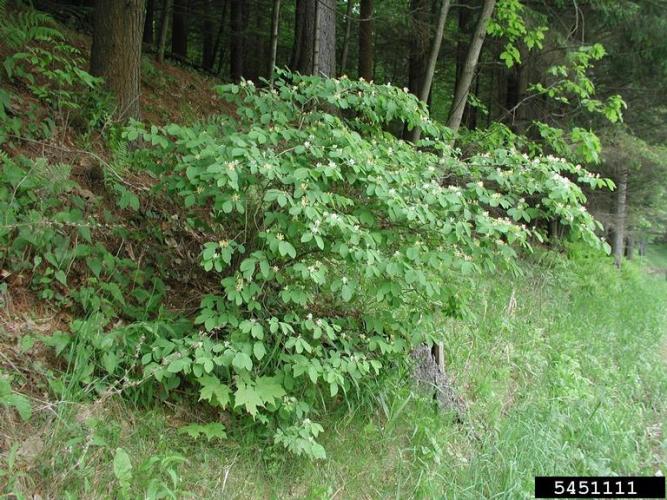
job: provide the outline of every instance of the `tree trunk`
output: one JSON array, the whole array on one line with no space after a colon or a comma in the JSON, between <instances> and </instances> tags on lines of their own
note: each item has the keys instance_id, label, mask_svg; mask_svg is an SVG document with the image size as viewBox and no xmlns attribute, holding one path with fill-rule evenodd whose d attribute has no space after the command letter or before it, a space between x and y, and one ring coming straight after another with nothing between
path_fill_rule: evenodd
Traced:
<instances>
[{"instance_id":1,"label":"tree trunk","mask_svg":"<svg viewBox=\"0 0 667 500\"><path fill-rule=\"evenodd\" d=\"M306 12L306 0L296 0L295 11L294 38L294 42L290 59L290 68L299 71L302 64L302 60L304 37L304 27Z\"/></svg>"},{"instance_id":2,"label":"tree trunk","mask_svg":"<svg viewBox=\"0 0 667 500\"><path fill-rule=\"evenodd\" d=\"M469 31L471 7L470 0L467 0L463 6L459 8L458 19L456 53L456 63L454 89L456 88L461 77L463 66L464 68L467 53L469 49Z\"/></svg>"},{"instance_id":3,"label":"tree trunk","mask_svg":"<svg viewBox=\"0 0 667 500\"><path fill-rule=\"evenodd\" d=\"M188 0L175 0L174 3L172 19L172 57L183 60L187 60L188 28L187 30Z\"/></svg>"},{"instance_id":4,"label":"tree trunk","mask_svg":"<svg viewBox=\"0 0 667 500\"><path fill-rule=\"evenodd\" d=\"M204 0L204 17L202 27L202 66L206 71L211 71L213 67L215 59L215 41L213 15L213 9L212 0Z\"/></svg>"},{"instance_id":5,"label":"tree trunk","mask_svg":"<svg viewBox=\"0 0 667 500\"><path fill-rule=\"evenodd\" d=\"M231 34L230 45L230 76L232 80L236 82L240 81L243 75L243 0L231 0L230 23Z\"/></svg>"},{"instance_id":6,"label":"tree trunk","mask_svg":"<svg viewBox=\"0 0 667 500\"><path fill-rule=\"evenodd\" d=\"M496 0L484 0L482 11L478 20L475 32L468 51L465 64L461 72L460 78L457 84L448 122L448 127L455 132L459 129L470 89L485 37L488 23L492 15L495 6Z\"/></svg>"},{"instance_id":7,"label":"tree trunk","mask_svg":"<svg viewBox=\"0 0 667 500\"><path fill-rule=\"evenodd\" d=\"M118 107L116 114L117 119L140 118L140 74L142 39L145 9L144 0L127 0L120 2L113 2L106 0L96 0L94 12L94 28L90 67L91 74L104 77L106 86L117 99Z\"/></svg>"},{"instance_id":8,"label":"tree trunk","mask_svg":"<svg viewBox=\"0 0 667 500\"><path fill-rule=\"evenodd\" d=\"M173 0L164 0L163 5L163 9L161 14L160 29L157 54L157 63L163 63L164 59L168 27L170 16L171 11L173 8Z\"/></svg>"},{"instance_id":9,"label":"tree trunk","mask_svg":"<svg viewBox=\"0 0 667 500\"><path fill-rule=\"evenodd\" d=\"M245 1L243 7L243 13L244 39L243 43L244 49L243 74L244 78L255 81L264 73L267 63L263 58L265 41L263 35L262 22L266 17L259 4Z\"/></svg>"},{"instance_id":10,"label":"tree trunk","mask_svg":"<svg viewBox=\"0 0 667 500\"><path fill-rule=\"evenodd\" d=\"M373 4L372 0L361 0L360 7L359 40L359 45L358 68L359 77L369 81L373 79L373 60L374 56L373 41ZM449 2L449 0L444 1Z\"/></svg>"},{"instance_id":11,"label":"tree trunk","mask_svg":"<svg viewBox=\"0 0 667 500\"><path fill-rule=\"evenodd\" d=\"M620 173L618 185L616 208L615 233L614 244L614 259L616 267L620 269L622 263L624 238L626 218L627 192L628 174L627 168L623 168Z\"/></svg>"},{"instance_id":12,"label":"tree trunk","mask_svg":"<svg viewBox=\"0 0 667 500\"><path fill-rule=\"evenodd\" d=\"M424 102L428 102L437 61L441 45L450 4L450 0L443 0L441 6L435 33L429 54L426 68L417 97ZM419 140L421 131L419 127L415 127L409 135L409 140L413 142Z\"/></svg>"},{"instance_id":13,"label":"tree trunk","mask_svg":"<svg viewBox=\"0 0 667 500\"><path fill-rule=\"evenodd\" d=\"M313 74L328 77L333 77L336 73L336 60L335 56L336 50L336 0L317 0L317 26L316 24L318 46L316 62L314 69Z\"/></svg>"},{"instance_id":14,"label":"tree trunk","mask_svg":"<svg viewBox=\"0 0 667 500\"><path fill-rule=\"evenodd\" d=\"M430 25L430 16L428 10L428 4L426 0L411 0L410 6L411 16L411 31L413 34L410 41L409 56L408 79L408 87L411 93L418 96L421 89L425 71L429 29Z\"/></svg>"},{"instance_id":15,"label":"tree trunk","mask_svg":"<svg viewBox=\"0 0 667 500\"><path fill-rule=\"evenodd\" d=\"M352 16L351 16L353 7L355 3L355 0L348 0L347 3L345 19L345 32L343 42L342 54L340 66L339 71L340 74L344 74L347 63L349 52L350 40L351 34Z\"/></svg>"},{"instance_id":16,"label":"tree trunk","mask_svg":"<svg viewBox=\"0 0 667 500\"><path fill-rule=\"evenodd\" d=\"M276 65L277 47L279 31L278 33L280 14L280 8L281 0L274 0L271 30L270 52L268 72L269 80L273 81L274 69Z\"/></svg>"},{"instance_id":17,"label":"tree trunk","mask_svg":"<svg viewBox=\"0 0 667 500\"><path fill-rule=\"evenodd\" d=\"M474 130L477 126L478 108L474 106L468 104L464 110L464 119L466 126L469 130ZM480 92L480 87L481 75L479 71L475 75L474 81L475 91L475 96L479 96Z\"/></svg>"},{"instance_id":18,"label":"tree trunk","mask_svg":"<svg viewBox=\"0 0 667 500\"><path fill-rule=\"evenodd\" d=\"M226 14L227 10L228 2L227 0L223 0L221 8L221 15L220 22L215 41L213 52L213 57L214 61L218 59L218 63L216 71L216 74L219 74L221 70L223 62L223 55L224 51L221 50L222 44L223 35L226 19ZM220 57L218 58L218 53L220 53Z\"/></svg>"},{"instance_id":19,"label":"tree trunk","mask_svg":"<svg viewBox=\"0 0 667 500\"><path fill-rule=\"evenodd\" d=\"M154 20L154 0L147 0L146 5L146 12L143 33L143 43L152 48L153 44L154 36L153 30Z\"/></svg>"},{"instance_id":20,"label":"tree trunk","mask_svg":"<svg viewBox=\"0 0 667 500\"><path fill-rule=\"evenodd\" d=\"M336 0L305 0L306 5L304 15L305 20L304 25L303 40L298 68L301 73L328 76L333 76L335 72L335 16Z\"/></svg>"},{"instance_id":21,"label":"tree trunk","mask_svg":"<svg viewBox=\"0 0 667 500\"><path fill-rule=\"evenodd\" d=\"M627 240L626 251L626 256L628 260L632 260L634 258L634 254L635 240L633 235L632 234L628 234Z\"/></svg>"},{"instance_id":22,"label":"tree trunk","mask_svg":"<svg viewBox=\"0 0 667 500\"><path fill-rule=\"evenodd\" d=\"M443 0L440 11L435 34L429 55L426 70L420 91L418 95L419 99L425 102L427 102L430 92L436 65L443 37L446 20L450 4L450 0Z\"/></svg>"},{"instance_id":23,"label":"tree trunk","mask_svg":"<svg viewBox=\"0 0 667 500\"><path fill-rule=\"evenodd\" d=\"M522 105L522 101L526 96L529 82L528 77L528 69L527 64L528 54L522 51L522 62L516 65L508 72L507 79L507 89L505 106L509 117L511 126L517 133L521 133L526 127L528 120L526 120L527 112L524 105Z\"/></svg>"}]
</instances>

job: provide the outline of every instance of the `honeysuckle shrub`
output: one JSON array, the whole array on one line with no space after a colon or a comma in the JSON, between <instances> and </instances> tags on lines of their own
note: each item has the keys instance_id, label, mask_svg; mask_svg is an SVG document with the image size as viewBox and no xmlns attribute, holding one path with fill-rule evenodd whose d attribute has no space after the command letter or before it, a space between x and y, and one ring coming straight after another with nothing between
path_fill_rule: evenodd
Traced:
<instances>
[{"instance_id":1,"label":"honeysuckle shrub","mask_svg":"<svg viewBox=\"0 0 667 500\"><path fill-rule=\"evenodd\" d=\"M100 349L100 356L113 352L117 360L112 374L137 377L140 384L158 387L165 398L174 390L194 394L202 402L257 421L276 443L295 453L322 458L326 452L314 439L323 429L310 418L323 403L361 391L384 371L407 362L409 352L416 344L443 340L442 319L464 313L470 279L477 274L503 268L518 270L516 253L543 236L534 221L557 216L573 235L598 249L604 246L595 233L598 225L583 207L584 197L577 183L600 186L605 183L580 167L554 157L530 157L516 150L497 149L465 159L452 148L449 131L431 120L424 105L407 92L392 86L342 79L326 79L281 73L271 86L261 89L249 82L218 87L219 95L234 105L235 115L221 115L192 126L146 127L136 122L125 131L126 139L147 145L134 155L161 179L157 189L180 204L188 227L209 239L201 248L200 263L213 282L188 327L173 328L168 321L127 325L112 331L123 331ZM397 121L422 130L422 140L415 144L400 140L388 131Z\"/></svg>"}]
</instances>

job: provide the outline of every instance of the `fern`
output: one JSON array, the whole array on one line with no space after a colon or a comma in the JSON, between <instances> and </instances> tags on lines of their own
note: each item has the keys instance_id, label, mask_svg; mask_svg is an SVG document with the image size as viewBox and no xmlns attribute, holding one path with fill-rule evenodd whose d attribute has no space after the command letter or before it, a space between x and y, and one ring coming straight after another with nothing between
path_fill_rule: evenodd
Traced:
<instances>
[{"instance_id":1,"label":"fern","mask_svg":"<svg viewBox=\"0 0 667 500\"><path fill-rule=\"evenodd\" d=\"M51 42L63 40L64 36L59 30L54 27L53 19L48 15L33 9L25 10L12 14L7 10L7 0L0 0L0 35L5 42L10 48L18 50L34 42Z\"/></svg>"}]
</instances>

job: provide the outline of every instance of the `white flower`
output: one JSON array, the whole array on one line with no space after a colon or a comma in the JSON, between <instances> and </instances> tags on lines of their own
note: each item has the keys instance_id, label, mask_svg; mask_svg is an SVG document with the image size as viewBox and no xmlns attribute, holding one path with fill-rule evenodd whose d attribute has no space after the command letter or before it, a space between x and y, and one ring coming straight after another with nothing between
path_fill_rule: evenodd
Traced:
<instances>
[{"instance_id":1,"label":"white flower","mask_svg":"<svg viewBox=\"0 0 667 500\"><path fill-rule=\"evenodd\" d=\"M284 235L281 233L277 233L276 236L276 238L280 241L284 240Z\"/></svg>"}]
</instances>

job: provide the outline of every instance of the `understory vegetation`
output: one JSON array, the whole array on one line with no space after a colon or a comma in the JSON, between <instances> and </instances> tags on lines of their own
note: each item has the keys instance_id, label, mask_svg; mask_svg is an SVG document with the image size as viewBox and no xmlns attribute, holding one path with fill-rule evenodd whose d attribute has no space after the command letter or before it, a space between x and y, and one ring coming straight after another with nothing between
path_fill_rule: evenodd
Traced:
<instances>
[{"instance_id":1,"label":"understory vegetation","mask_svg":"<svg viewBox=\"0 0 667 500\"><path fill-rule=\"evenodd\" d=\"M600 165L611 164L596 133L573 122L559 127L541 122L528 134L497 121L485 129L444 127L412 90L361 78L315 76L272 67L269 80L224 82L184 68L153 63L138 50L141 83L153 100L141 103L151 119L118 119L124 104L139 118L138 95L122 97L106 76L85 71L84 39L37 10L0 1L0 167L0 494L65 498L298 497L439 497L456 498L531 497L534 475L651 475L666 464L667 369L665 256L659 234L664 188L651 186L644 205L633 207L642 260L633 259L630 239L622 267L627 201L623 198L613 233L589 211L590 199L605 198L616 186ZM618 125L625 103L615 94L598 99L588 73L605 52L598 44L580 47L550 72L565 79L538 92L563 106L577 100L590 119ZM422 346L444 349L444 368L463 410L439 407L432 393L415 385L413 351ZM488 32L511 40L500 59L519 59L511 32L512 2L504 3ZM610 141L612 148L631 143L641 153L636 165L661 164L662 151L618 132ZM523 28L520 32L541 48L542 31ZM173 98L185 88L201 104ZM611 236L615 237L616 263L609 257ZM634 189L625 172L622 190Z\"/></svg>"},{"instance_id":2,"label":"understory vegetation","mask_svg":"<svg viewBox=\"0 0 667 500\"><path fill-rule=\"evenodd\" d=\"M461 425L437 410L432 400L414 395L404 373L397 371L376 382L375 390L330 410L318 420L326 430L320 439L329 456L325 462L284 457L268 450L248 426L232 427L229 439L192 437L180 429L194 417L191 406L183 404L140 408L117 396L91 401L88 393L75 386L38 412L27 427L11 427L12 444L3 461L5 491L35 491L60 496L158 496L163 494L252 498L271 496L341 497L442 496L447 498L532 497L532 481L535 474L654 474L667 460L663 431L667 397L666 346L664 341L666 286L663 277L647 278L642 267L628 265L619 276L608 260L579 254L574 261L542 252L524 263L526 274L514 282L504 275L477 283L477 298L471 306L476 320L452 323L446 330L447 367L468 401L467 417Z\"/></svg>"}]
</instances>

